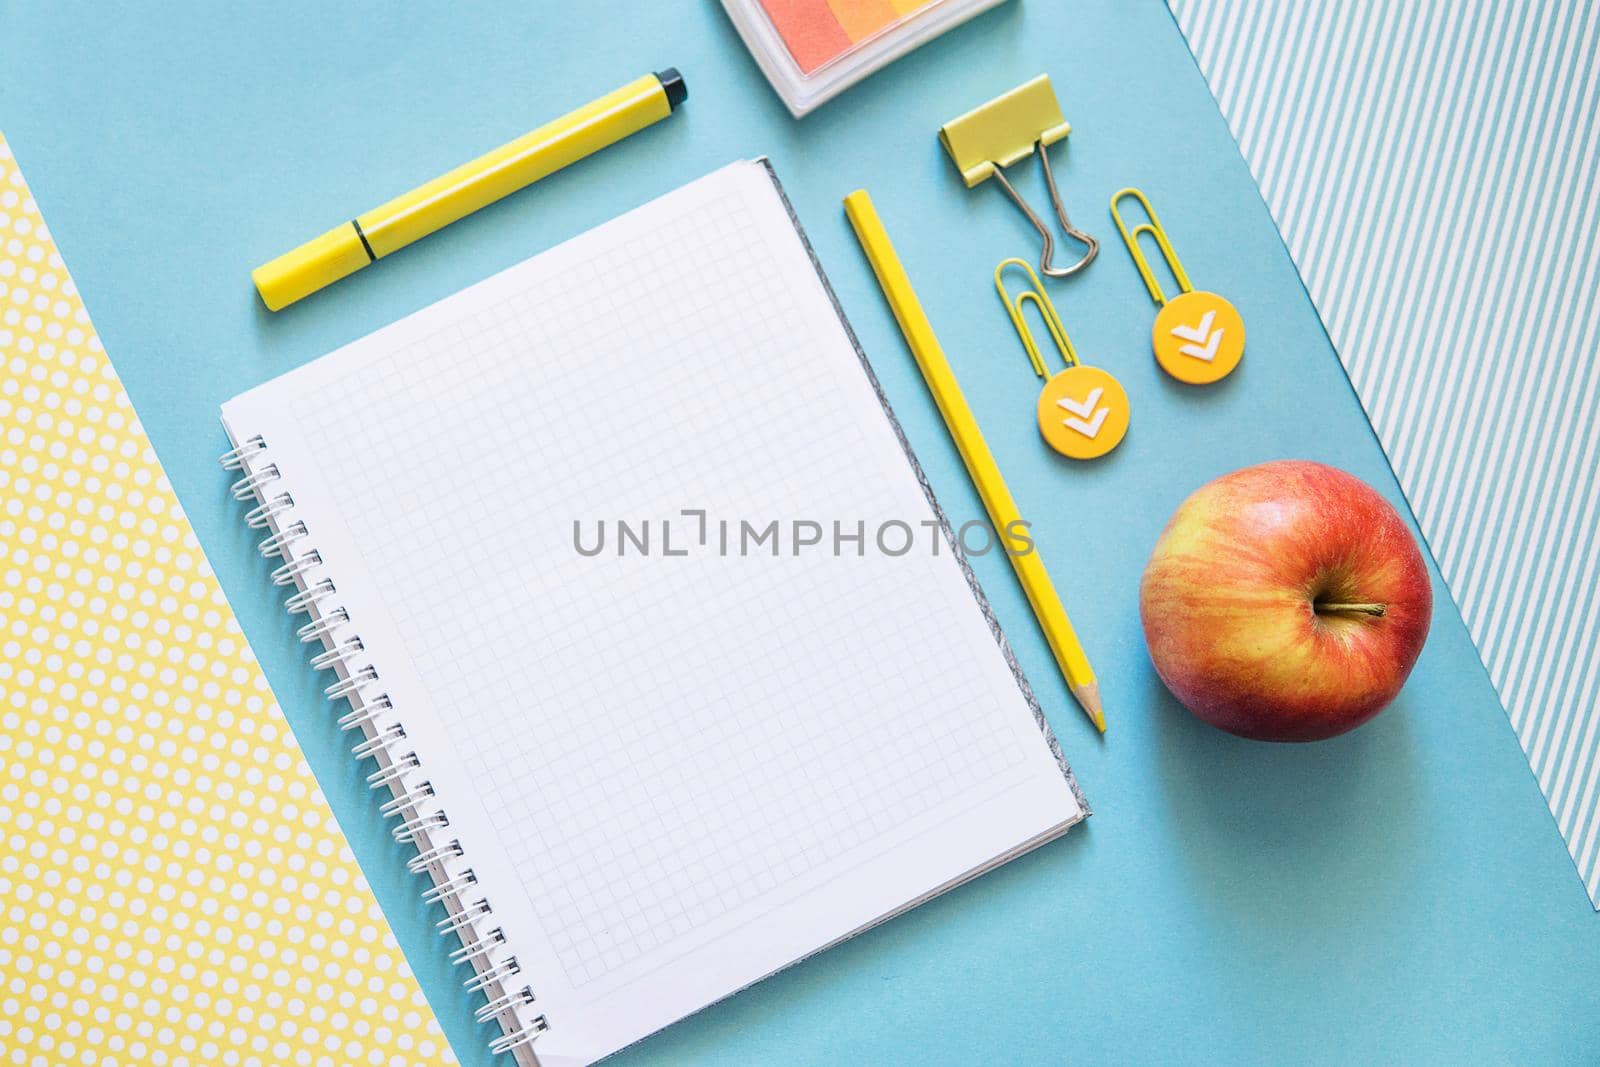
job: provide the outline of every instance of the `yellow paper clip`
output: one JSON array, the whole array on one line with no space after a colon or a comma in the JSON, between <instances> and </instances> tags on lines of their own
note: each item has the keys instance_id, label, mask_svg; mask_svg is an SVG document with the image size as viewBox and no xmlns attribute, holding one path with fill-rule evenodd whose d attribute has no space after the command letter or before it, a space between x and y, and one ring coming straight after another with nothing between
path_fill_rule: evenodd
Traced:
<instances>
[{"instance_id":1,"label":"yellow paper clip","mask_svg":"<svg viewBox=\"0 0 1600 1067\"><path fill-rule=\"evenodd\" d=\"M1066 277L1082 269L1094 259L1099 247L1097 239L1071 226L1050 166L1048 146L1066 139L1071 129L1065 119L1047 75L1042 75L941 126L939 137L969 188L994 177L1042 238L1040 271L1050 277ZM1085 245L1085 252L1078 261L1067 267L1053 267L1054 237L1050 229L1005 176L1005 169L1037 151L1052 203L1065 234Z\"/></svg>"},{"instance_id":2,"label":"yellow paper clip","mask_svg":"<svg viewBox=\"0 0 1600 1067\"><path fill-rule=\"evenodd\" d=\"M1190 384L1209 384L1229 375L1242 359L1246 331L1236 307L1216 293L1194 289L1149 201L1140 190L1128 186L1113 195L1110 204L1111 215L1149 293L1159 308L1152 331L1152 347L1159 365L1175 379ZM1180 291L1168 299L1138 241L1145 233L1152 237ZM1128 227L1119 210L1119 202L1126 197L1137 199L1149 221Z\"/></svg>"},{"instance_id":3,"label":"yellow paper clip","mask_svg":"<svg viewBox=\"0 0 1600 1067\"><path fill-rule=\"evenodd\" d=\"M1043 380L1048 380L1049 376L1038 346L1022 312L1022 304L1031 301L1038 311L1067 366L1072 367L1078 364L1075 347L1066 333L1064 324L1031 267L1022 259L1013 257L1002 261L995 270L994 277L996 289L1020 338L1036 374ZM1004 270L1010 266L1016 266L1027 272L1032 287L1012 298L1004 285Z\"/></svg>"},{"instance_id":4,"label":"yellow paper clip","mask_svg":"<svg viewBox=\"0 0 1600 1067\"><path fill-rule=\"evenodd\" d=\"M1130 419L1130 406L1125 390L1110 372L1081 363L1061 319L1031 266L1020 258L1008 258L995 267L995 288L1006 308L1036 374L1046 381L1036 406L1039 429L1046 442L1059 453L1073 459L1093 459L1112 451L1126 435ZM1050 376L1023 311L1024 304L1031 302L1038 311L1065 364L1065 369ZM1031 286L1013 298L1005 287L1004 273L1009 266L1019 268L1027 274Z\"/></svg>"},{"instance_id":5,"label":"yellow paper clip","mask_svg":"<svg viewBox=\"0 0 1600 1067\"><path fill-rule=\"evenodd\" d=\"M1190 293L1193 288L1156 214L1142 191L1128 186L1114 194L1111 200L1111 213L1117 227L1153 300L1160 306L1167 304L1167 299L1148 261L1138 243L1138 236L1149 233L1155 240L1165 262L1177 283L1180 293ZM1126 225L1118 209L1118 200L1129 196L1136 198L1150 220L1130 228Z\"/></svg>"}]
</instances>

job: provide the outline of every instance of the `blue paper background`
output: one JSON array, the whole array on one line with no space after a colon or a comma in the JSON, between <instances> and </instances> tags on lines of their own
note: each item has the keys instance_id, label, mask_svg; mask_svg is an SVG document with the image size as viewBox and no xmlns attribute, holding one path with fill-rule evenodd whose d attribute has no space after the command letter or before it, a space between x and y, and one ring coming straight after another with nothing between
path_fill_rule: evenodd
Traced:
<instances>
[{"instance_id":1,"label":"blue paper background","mask_svg":"<svg viewBox=\"0 0 1600 1067\"><path fill-rule=\"evenodd\" d=\"M0 15L0 118L125 384L310 760L457 1050L470 1065L490 1062L429 921L347 754L216 467L221 401L734 158L770 154L937 490L957 523L982 511L842 216L839 198L860 185L872 191L1100 671L1112 731L1102 743L1073 706L1003 559L977 560L977 570L1097 812L1065 840L762 984L628 1051L616 1063L1327 1061L1592 1061L1600 1034L1600 928L1465 632L1440 585L1435 633L1398 705L1368 727L1324 745L1272 747L1236 740L1194 722L1165 695L1144 654L1135 604L1138 573L1165 518L1187 492L1219 472L1272 458L1301 455L1345 467L1403 501L1248 174L1165 7L1156 0L1019 0L932 44L800 122L790 120L712 0L576 4L322 5L7 5ZM964 190L933 136L940 122L1042 71L1051 73L1075 133L1053 156L1074 221L1111 240L1088 273L1051 289L1082 355L1119 375L1135 404L1128 440L1104 462L1074 466L1040 444L1031 413L1037 386L990 286L995 262L1034 250L1032 234L995 189ZM309 235L635 76L671 64L683 69L692 96L676 117L275 317L259 307L247 271ZM1149 353L1150 304L1105 214L1109 193L1132 182L1151 194L1195 282L1231 297L1251 332L1241 371L1210 390L1179 387L1160 374ZM1035 167L1021 185L1042 196Z\"/></svg>"}]
</instances>

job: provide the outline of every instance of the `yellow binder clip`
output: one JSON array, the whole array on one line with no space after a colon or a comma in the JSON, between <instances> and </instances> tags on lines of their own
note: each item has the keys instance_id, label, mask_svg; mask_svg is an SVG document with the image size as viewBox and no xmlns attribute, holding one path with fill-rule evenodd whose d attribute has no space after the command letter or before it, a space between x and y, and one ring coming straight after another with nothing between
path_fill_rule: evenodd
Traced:
<instances>
[{"instance_id":1,"label":"yellow binder clip","mask_svg":"<svg viewBox=\"0 0 1600 1067\"><path fill-rule=\"evenodd\" d=\"M1036 406L1040 433L1048 444L1062 455L1081 460L1097 458L1113 450L1125 436L1130 420L1130 405L1124 389L1112 375L1102 369L1082 364L1060 318L1030 265L1020 258L1008 258L995 267L995 286L1037 375L1046 381ZM1067 367L1051 376L1023 313L1023 305L1031 302L1037 310ZM1008 267L1018 267L1027 274L1031 287L1012 298L1005 286L1004 273Z\"/></svg>"},{"instance_id":2,"label":"yellow binder clip","mask_svg":"<svg viewBox=\"0 0 1600 1067\"><path fill-rule=\"evenodd\" d=\"M1152 331L1153 350L1158 363L1172 377L1188 384L1209 384L1229 375L1242 359L1246 331L1236 307L1218 294L1194 289L1151 205L1140 190L1130 187L1115 192L1110 203L1112 217L1146 287L1159 309ZM1180 291L1168 300L1137 240L1142 234L1151 234ZM1130 196L1138 201L1150 221L1128 228L1119 211L1119 200Z\"/></svg>"},{"instance_id":3,"label":"yellow binder clip","mask_svg":"<svg viewBox=\"0 0 1600 1067\"><path fill-rule=\"evenodd\" d=\"M1086 267L1098 253L1098 239L1071 226L1050 166L1048 146L1066 139L1071 129L1065 119L1047 75L1042 75L941 126L938 137L960 172L968 188L994 177L1042 238L1040 269L1047 277L1066 277ZM1007 179L1005 169L1037 151L1052 203L1065 234L1086 246L1081 259L1067 267L1052 266L1055 239L1050 229Z\"/></svg>"}]
</instances>

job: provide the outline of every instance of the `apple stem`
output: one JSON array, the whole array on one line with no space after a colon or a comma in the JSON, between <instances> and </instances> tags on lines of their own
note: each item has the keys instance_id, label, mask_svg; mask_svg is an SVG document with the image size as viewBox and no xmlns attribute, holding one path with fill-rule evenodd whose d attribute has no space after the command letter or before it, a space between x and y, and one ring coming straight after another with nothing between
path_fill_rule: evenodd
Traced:
<instances>
[{"instance_id":1,"label":"apple stem","mask_svg":"<svg viewBox=\"0 0 1600 1067\"><path fill-rule=\"evenodd\" d=\"M1376 617L1383 617L1386 612L1386 605L1375 603L1323 603L1319 602L1314 604L1314 611L1319 614L1352 613L1360 613Z\"/></svg>"}]
</instances>

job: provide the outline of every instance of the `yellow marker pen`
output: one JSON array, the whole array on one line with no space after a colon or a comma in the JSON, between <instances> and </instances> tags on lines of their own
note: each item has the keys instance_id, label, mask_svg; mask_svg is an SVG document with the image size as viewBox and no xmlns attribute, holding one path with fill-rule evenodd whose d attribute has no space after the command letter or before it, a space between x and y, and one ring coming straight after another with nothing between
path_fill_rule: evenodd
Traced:
<instances>
[{"instance_id":1,"label":"yellow marker pen","mask_svg":"<svg viewBox=\"0 0 1600 1067\"><path fill-rule=\"evenodd\" d=\"M672 114L687 97L687 86L675 68L646 75L335 228L256 269L251 276L267 308L276 311L457 220Z\"/></svg>"}]
</instances>

